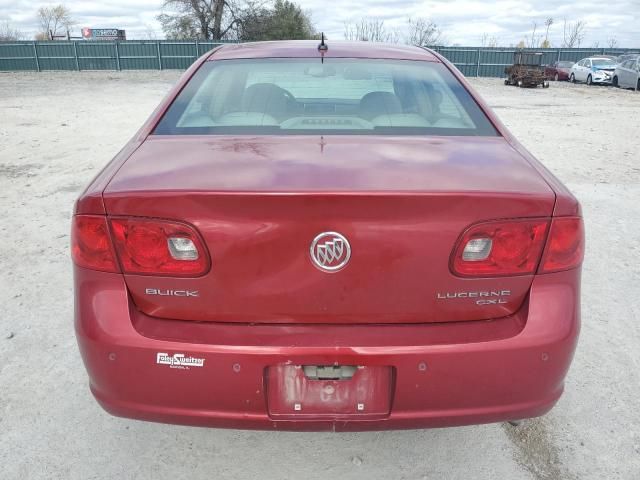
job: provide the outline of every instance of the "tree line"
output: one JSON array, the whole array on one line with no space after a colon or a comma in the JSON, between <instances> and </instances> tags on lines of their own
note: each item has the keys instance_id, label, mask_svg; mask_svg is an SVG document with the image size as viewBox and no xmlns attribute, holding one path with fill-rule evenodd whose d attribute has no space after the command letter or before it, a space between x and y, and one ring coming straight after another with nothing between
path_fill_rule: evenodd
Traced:
<instances>
[{"instance_id":1,"label":"tree line","mask_svg":"<svg viewBox=\"0 0 640 480\"><path fill-rule=\"evenodd\" d=\"M319 39L319 35L309 13L293 0L163 0L161 12L156 18L160 24L165 38L172 40L190 39L246 41ZM442 29L432 20L425 18L409 18L400 28L389 28L383 20L364 17L358 20L347 21L344 25L343 36L344 40L396 43L425 46L446 45L448 41ZM584 41L587 25L584 20L570 21L563 19L560 33L561 41L559 45L551 45L550 31L556 24L554 18L549 17L539 26L538 21L533 21L531 30L516 46L520 48L548 48L555 46L566 48L579 48ZM78 24L69 8L63 4L39 6L36 15L40 31L35 36L35 40L46 40L69 37L69 31ZM12 41L24 39L25 35L7 21L0 21L0 41ZM501 47L498 37L484 34L480 41L482 47ZM606 46L613 48L618 47L618 41L611 35L606 41ZM147 26L146 38L156 39L152 28ZM598 48L601 43L595 42L591 47Z\"/></svg>"},{"instance_id":2,"label":"tree line","mask_svg":"<svg viewBox=\"0 0 640 480\"><path fill-rule=\"evenodd\" d=\"M291 40L312 39L318 36L309 14L296 3L286 0L277 0L257 2L249 0L164 0L163 11L157 18L167 39L192 39L215 40L256 41L286 39Z\"/></svg>"}]
</instances>

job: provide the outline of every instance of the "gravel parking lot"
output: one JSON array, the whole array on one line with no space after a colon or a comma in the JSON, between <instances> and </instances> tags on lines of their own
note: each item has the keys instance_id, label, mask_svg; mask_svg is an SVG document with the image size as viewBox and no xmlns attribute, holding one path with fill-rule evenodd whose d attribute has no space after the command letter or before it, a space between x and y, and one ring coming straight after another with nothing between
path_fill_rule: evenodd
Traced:
<instances>
[{"instance_id":1,"label":"gravel parking lot","mask_svg":"<svg viewBox=\"0 0 640 480\"><path fill-rule=\"evenodd\" d=\"M72 281L68 250L70 217L75 198L94 175L129 139L178 77L179 72L0 73L0 269L0 479L91 479L130 478L303 479L350 478L417 479L640 479L640 181L640 92L562 83L547 89L530 90L503 86L500 79L474 79L473 83L522 142L573 190L582 202L587 228L587 253L583 276L583 330L563 399L549 415L515 428L505 424L434 430L331 434L229 431L152 424L111 417L100 409L91 396L73 333Z\"/></svg>"}]
</instances>

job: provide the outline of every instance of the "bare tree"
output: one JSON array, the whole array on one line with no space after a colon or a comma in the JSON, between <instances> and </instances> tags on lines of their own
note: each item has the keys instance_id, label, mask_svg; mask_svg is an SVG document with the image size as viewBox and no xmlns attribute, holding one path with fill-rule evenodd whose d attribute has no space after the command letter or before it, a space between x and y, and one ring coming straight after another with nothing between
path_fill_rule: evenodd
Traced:
<instances>
[{"instance_id":1,"label":"bare tree","mask_svg":"<svg viewBox=\"0 0 640 480\"><path fill-rule=\"evenodd\" d=\"M546 19L544 24L546 28L544 41L543 41L541 46L544 48L548 48L552 45L551 44L548 37L549 37L549 32L550 28L554 23L554 18L550 17Z\"/></svg>"},{"instance_id":2,"label":"bare tree","mask_svg":"<svg viewBox=\"0 0 640 480\"><path fill-rule=\"evenodd\" d=\"M411 19L410 17L407 21L408 25L408 31L405 40L406 44L420 46L429 46L436 45L442 41L442 33L438 27L437 24L427 19L421 18Z\"/></svg>"},{"instance_id":3,"label":"bare tree","mask_svg":"<svg viewBox=\"0 0 640 480\"><path fill-rule=\"evenodd\" d=\"M23 39L24 35L19 29L12 27L8 20L0 24L0 41L15 41Z\"/></svg>"},{"instance_id":4,"label":"bare tree","mask_svg":"<svg viewBox=\"0 0 640 480\"><path fill-rule=\"evenodd\" d=\"M565 17L563 27L563 48L574 48L579 47L583 40L585 35L586 22L582 21L571 22L567 22Z\"/></svg>"},{"instance_id":5,"label":"bare tree","mask_svg":"<svg viewBox=\"0 0 640 480\"><path fill-rule=\"evenodd\" d=\"M265 7L255 7L255 4L243 13L242 19L238 32L238 41L261 41L294 39L292 40L319 39L309 13L304 11L298 4L288 0L275 0L272 4Z\"/></svg>"},{"instance_id":6,"label":"bare tree","mask_svg":"<svg viewBox=\"0 0 640 480\"><path fill-rule=\"evenodd\" d=\"M614 37L609 37L607 40L607 44L609 48L613 49L618 47L618 40Z\"/></svg>"},{"instance_id":7,"label":"bare tree","mask_svg":"<svg viewBox=\"0 0 640 480\"><path fill-rule=\"evenodd\" d=\"M481 46L483 47L494 48L498 47L498 40L496 36L489 36L489 34L485 33L484 33L481 38Z\"/></svg>"},{"instance_id":8,"label":"bare tree","mask_svg":"<svg viewBox=\"0 0 640 480\"><path fill-rule=\"evenodd\" d=\"M241 7L234 0L164 0L163 7L163 13L156 17L161 24L166 35L175 38L194 35L198 38L219 40L225 38L240 21L238 14Z\"/></svg>"},{"instance_id":9,"label":"bare tree","mask_svg":"<svg viewBox=\"0 0 640 480\"><path fill-rule=\"evenodd\" d=\"M530 38L527 38L527 46L530 48L536 48L538 45L538 37L536 34L537 26L537 22L534 21L533 24L532 28L532 32Z\"/></svg>"},{"instance_id":10,"label":"bare tree","mask_svg":"<svg viewBox=\"0 0 640 480\"><path fill-rule=\"evenodd\" d=\"M38 39L51 39L56 36L67 33L67 32L75 23L75 22L68 7L63 4L59 4L40 7L37 12L37 16L40 26L40 31L37 36Z\"/></svg>"},{"instance_id":11,"label":"bare tree","mask_svg":"<svg viewBox=\"0 0 640 480\"><path fill-rule=\"evenodd\" d=\"M344 35L345 40L358 41L384 42L393 43L399 43L400 38L398 32L393 30L388 30L385 26L383 20L362 18L355 23L345 22Z\"/></svg>"},{"instance_id":12,"label":"bare tree","mask_svg":"<svg viewBox=\"0 0 640 480\"><path fill-rule=\"evenodd\" d=\"M144 25L145 29L144 34L143 32L142 37L146 40L156 40L158 39L156 31L153 27L152 25L148 23Z\"/></svg>"}]
</instances>

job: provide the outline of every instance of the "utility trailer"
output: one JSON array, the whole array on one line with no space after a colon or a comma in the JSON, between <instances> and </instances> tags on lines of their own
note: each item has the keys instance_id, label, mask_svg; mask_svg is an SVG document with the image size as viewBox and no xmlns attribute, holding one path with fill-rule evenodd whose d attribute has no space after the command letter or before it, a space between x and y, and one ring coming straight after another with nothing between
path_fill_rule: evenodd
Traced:
<instances>
[{"instance_id":1,"label":"utility trailer","mask_svg":"<svg viewBox=\"0 0 640 480\"><path fill-rule=\"evenodd\" d=\"M549 88L549 82L545 75L544 68L542 64L543 52L527 52L519 50L514 53L514 64L505 68L506 79L505 80L505 85L512 85L520 87L534 87L541 86L544 88Z\"/></svg>"}]
</instances>

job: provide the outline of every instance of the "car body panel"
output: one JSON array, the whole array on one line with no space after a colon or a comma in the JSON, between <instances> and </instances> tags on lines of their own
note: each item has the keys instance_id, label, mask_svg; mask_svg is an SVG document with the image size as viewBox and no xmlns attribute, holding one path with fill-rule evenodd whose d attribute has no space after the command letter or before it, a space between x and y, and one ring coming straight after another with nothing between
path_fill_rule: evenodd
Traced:
<instances>
[{"instance_id":1,"label":"car body panel","mask_svg":"<svg viewBox=\"0 0 640 480\"><path fill-rule=\"evenodd\" d=\"M573 356L579 329L579 270L536 276L527 301L516 315L495 321L424 325L354 326L193 324L184 328L180 322L150 318L139 312L132 303L121 275L93 271L76 267L76 332L81 353L91 379L91 390L103 407L112 414L146 420L215 427L280 430L368 430L434 427L494 422L542 415L552 407L562 393L563 381ZM279 420L270 415L265 390L269 389L266 374L269 366L335 364L343 365L388 366L395 368L391 413L375 420L302 416ZM183 354L203 360L202 367L180 368L158 363L158 353Z\"/></svg>"},{"instance_id":2,"label":"car body panel","mask_svg":"<svg viewBox=\"0 0 640 480\"><path fill-rule=\"evenodd\" d=\"M229 44L224 46L208 58L212 61L231 59L270 58L307 58L315 56L328 58L351 58L417 60L422 61L438 61L432 52L416 46L402 46L390 44L378 43L372 44L371 48L363 48L362 42L331 42L331 47L325 52L320 52L317 47L319 42L314 40L307 41L285 42L279 41Z\"/></svg>"},{"instance_id":3,"label":"car body panel","mask_svg":"<svg viewBox=\"0 0 640 480\"><path fill-rule=\"evenodd\" d=\"M531 282L531 275L506 279L464 279L450 274L449 257L458 236L473 223L502 218L551 217L556 197L547 183L519 153L500 137L437 137L427 138L362 136L321 138L310 136L244 138L240 137L150 137L118 171L104 193L105 209L110 216L177 218L195 226L202 235L211 252L213 267L205 276L191 279L151 278L145 275L126 275L127 283L138 308L157 317L199 321L294 323L412 323L495 318L513 313L521 304ZM330 277L314 268L307 253L312 239L323 231L337 231L347 236L352 248L351 261L341 274ZM444 300L438 296L459 292L509 291L497 304L478 303L478 299ZM165 291L178 288L201 292L198 296L180 297L145 294L149 288Z\"/></svg>"},{"instance_id":4,"label":"car body panel","mask_svg":"<svg viewBox=\"0 0 640 480\"><path fill-rule=\"evenodd\" d=\"M200 136L150 137L113 176L103 193L114 214L122 214L116 207L117 199L127 194L181 191L206 192L352 192L356 193L377 192L494 192L506 194L524 193L529 196L543 198L547 206L553 202L553 191L530 164L501 137L399 137L366 135L340 136L213 136ZM546 208L537 213L547 213Z\"/></svg>"},{"instance_id":5,"label":"car body panel","mask_svg":"<svg viewBox=\"0 0 640 480\"><path fill-rule=\"evenodd\" d=\"M638 89L640 80L640 56L628 59L617 65L614 73L614 77L618 86L622 88L627 88Z\"/></svg>"}]
</instances>

